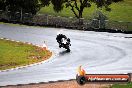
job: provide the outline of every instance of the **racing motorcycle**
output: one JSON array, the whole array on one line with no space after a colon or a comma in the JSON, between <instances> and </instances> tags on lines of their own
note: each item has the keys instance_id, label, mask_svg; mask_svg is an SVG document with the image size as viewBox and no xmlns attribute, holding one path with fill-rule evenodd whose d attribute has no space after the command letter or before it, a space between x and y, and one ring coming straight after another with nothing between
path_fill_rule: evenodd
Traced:
<instances>
[{"instance_id":1,"label":"racing motorcycle","mask_svg":"<svg viewBox=\"0 0 132 88\"><path fill-rule=\"evenodd\" d=\"M59 44L59 48L63 47L64 48L68 51L66 52L70 52L70 48L71 44L70 43L70 39L66 37L66 36L62 34L58 34L56 38L56 39Z\"/></svg>"}]
</instances>

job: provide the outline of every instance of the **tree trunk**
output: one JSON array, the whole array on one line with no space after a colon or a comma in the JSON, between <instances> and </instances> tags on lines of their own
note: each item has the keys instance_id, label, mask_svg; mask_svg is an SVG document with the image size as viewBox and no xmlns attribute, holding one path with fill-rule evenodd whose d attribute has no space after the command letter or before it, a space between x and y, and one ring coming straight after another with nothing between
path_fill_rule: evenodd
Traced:
<instances>
[{"instance_id":1,"label":"tree trunk","mask_svg":"<svg viewBox=\"0 0 132 88\"><path fill-rule=\"evenodd\" d=\"M83 17L82 19L83 9L84 9L82 5L80 6L79 15L79 22L78 29L82 30L83 29L83 25L82 27L83 23Z\"/></svg>"},{"instance_id":2,"label":"tree trunk","mask_svg":"<svg viewBox=\"0 0 132 88\"><path fill-rule=\"evenodd\" d=\"M23 9L21 7L20 16L20 20L22 23L23 17Z\"/></svg>"},{"instance_id":3,"label":"tree trunk","mask_svg":"<svg viewBox=\"0 0 132 88\"><path fill-rule=\"evenodd\" d=\"M82 15L83 11L84 10L80 9L79 14L79 25L82 25L83 24Z\"/></svg>"},{"instance_id":4,"label":"tree trunk","mask_svg":"<svg viewBox=\"0 0 132 88\"><path fill-rule=\"evenodd\" d=\"M80 10L79 13L79 18L82 18L82 12L84 12Z\"/></svg>"}]
</instances>

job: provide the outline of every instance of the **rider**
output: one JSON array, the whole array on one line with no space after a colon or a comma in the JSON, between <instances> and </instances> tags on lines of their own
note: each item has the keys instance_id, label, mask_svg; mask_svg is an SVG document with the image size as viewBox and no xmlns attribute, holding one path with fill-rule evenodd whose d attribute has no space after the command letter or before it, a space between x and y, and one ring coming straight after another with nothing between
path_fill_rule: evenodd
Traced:
<instances>
[{"instance_id":1,"label":"rider","mask_svg":"<svg viewBox=\"0 0 132 88\"><path fill-rule=\"evenodd\" d=\"M56 39L58 43L61 43L62 42L62 38L65 38L66 40L66 36L62 34L58 34Z\"/></svg>"},{"instance_id":2,"label":"rider","mask_svg":"<svg viewBox=\"0 0 132 88\"><path fill-rule=\"evenodd\" d=\"M62 34L58 34L56 38L56 39L59 44L59 46L60 48L62 43L65 44L70 44L70 39L66 37L66 36Z\"/></svg>"}]
</instances>

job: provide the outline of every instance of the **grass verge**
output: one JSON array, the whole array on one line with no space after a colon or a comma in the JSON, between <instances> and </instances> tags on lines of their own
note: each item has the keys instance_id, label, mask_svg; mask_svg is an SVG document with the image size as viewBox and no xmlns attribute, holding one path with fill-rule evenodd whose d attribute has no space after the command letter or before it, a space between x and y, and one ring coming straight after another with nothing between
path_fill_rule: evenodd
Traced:
<instances>
[{"instance_id":1,"label":"grass verge","mask_svg":"<svg viewBox=\"0 0 132 88\"><path fill-rule=\"evenodd\" d=\"M124 0L123 2L115 3L114 3L110 6L112 10L111 12L108 12L104 10L104 7L102 10L103 13L107 16L109 20L118 21L132 22L132 14L131 16L132 12L132 0ZM50 6L41 8L42 9L38 12L42 14L47 14L57 16L72 17L74 17L74 15L72 11L71 12L71 8L67 8L63 7L65 8L60 12L58 13L54 12L53 7L51 4ZM91 19L93 15L93 12L97 9L95 5L96 4L91 4L93 5L89 8L84 9L83 16L85 19Z\"/></svg>"},{"instance_id":2,"label":"grass verge","mask_svg":"<svg viewBox=\"0 0 132 88\"><path fill-rule=\"evenodd\" d=\"M23 27L31 27L36 28L34 27L39 28L46 28L48 27L44 26L43 27L35 25L36 26L30 25L31 26L22 24L17 23L13 24L15 23L10 23L0 22L0 24L2 24L11 26L18 27L16 26Z\"/></svg>"},{"instance_id":3,"label":"grass verge","mask_svg":"<svg viewBox=\"0 0 132 88\"><path fill-rule=\"evenodd\" d=\"M18 66L22 66L35 63L48 59L53 54L49 51L47 50L43 50L40 48L32 45L21 43L23 42L15 42L7 40L1 39L0 40L0 70L3 70L17 67Z\"/></svg>"},{"instance_id":4,"label":"grass verge","mask_svg":"<svg viewBox=\"0 0 132 88\"><path fill-rule=\"evenodd\" d=\"M132 81L131 83L123 84L115 84L110 87L111 88L132 88Z\"/></svg>"}]
</instances>

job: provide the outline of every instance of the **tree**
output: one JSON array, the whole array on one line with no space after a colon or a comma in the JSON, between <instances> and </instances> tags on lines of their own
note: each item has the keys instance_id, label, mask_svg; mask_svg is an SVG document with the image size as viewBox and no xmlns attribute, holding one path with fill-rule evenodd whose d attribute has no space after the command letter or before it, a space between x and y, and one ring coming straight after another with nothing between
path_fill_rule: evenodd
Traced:
<instances>
[{"instance_id":1,"label":"tree","mask_svg":"<svg viewBox=\"0 0 132 88\"><path fill-rule=\"evenodd\" d=\"M24 13L29 13L36 14L36 12L40 9L38 0L6 0L5 5L6 3L6 8L8 11L12 11L13 13L17 11L20 12L21 8L22 9Z\"/></svg>"},{"instance_id":2,"label":"tree","mask_svg":"<svg viewBox=\"0 0 132 88\"><path fill-rule=\"evenodd\" d=\"M70 7L72 11L77 18L82 18L82 16L84 8L92 7L91 6L91 4L94 3L96 4L97 8L100 8L104 6L108 12L109 11L112 9L108 8L110 7L108 6L114 2L118 2L123 0L40 0L43 5L46 6L44 5L49 5L49 3L52 3L53 5L54 10L57 12L61 11L61 9L62 11L64 6L67 7L65 8Z\"/></svg>"},{"instance_id":3,"label":"tree","mask_svg":"<svg viewBox=\"0 0 132 88\"><path fill-rule=\"evenodd\" d=\"M5 10L5 0L0 0L0 10Z\"/></svg>"},{"instance_id":4,"label":"tree","mask_svg":"<svg viewBox=\"0 0 132 88\"><path fill-rule=\"evenodd\" d=\"M4 4L2 4L3 8L7 13L6 14L8 18L9 16L9 19L20 20L22 21L23 20L23 16L30 18L37 13L38 10L39 12L40 8L39 1L37 0L1 0L0 3L1 4L2 3Z\"/></svg>"}]
</instances>

